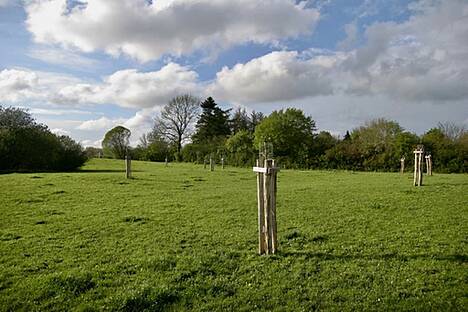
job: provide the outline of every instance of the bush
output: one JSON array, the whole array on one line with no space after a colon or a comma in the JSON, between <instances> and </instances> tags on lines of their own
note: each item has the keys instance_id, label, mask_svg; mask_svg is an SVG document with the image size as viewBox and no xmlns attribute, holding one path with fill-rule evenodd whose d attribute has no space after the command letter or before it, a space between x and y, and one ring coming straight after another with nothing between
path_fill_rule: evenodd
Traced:
<instances>
[{"instance_id":1,"label":"bush","mask_svg":"<svg viewBox=\"0 0 468 312\"><path fill-rule=\"evenodd\" d=\"M4 108L0 105L0 170L5 171L25 171L44 170L48 171L61 170L73 170L83 165L87 159L82 147L68 136L58 136L54 134L44 125L36 123L34 119L26 111L16 108Z\"/></svg>"}]
</instances>

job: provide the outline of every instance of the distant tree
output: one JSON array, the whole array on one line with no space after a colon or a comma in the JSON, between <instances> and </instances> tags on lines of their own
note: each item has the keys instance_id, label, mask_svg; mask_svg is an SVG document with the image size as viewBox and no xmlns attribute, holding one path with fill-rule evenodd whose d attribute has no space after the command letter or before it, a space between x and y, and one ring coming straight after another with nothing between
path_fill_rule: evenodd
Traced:
<instances>
[{"instance_id":1,"label":"distant tree","mask_svg":"<svg viewBox=\"0 0 468 312\"><path fill-rule=\"evenodd\" d=\"M86 162L87 158L86 154L81 145L68 136L61 135L63 136L58 136L58 140L60 144L61 149L58 155L56 163L56 170L62 170L67 171L72 170L81 166Z\"/></svg>"},{"instance_id":2,"label":"distant tree","mask_svg":"<svg viewBox=\"0 0 468 312\"><path fill-rule=\"evenodd\" d=\"M85 150L85 154L86 154L88 158L95 158L102 157L103 155L103 153L102 148L90 147L86 147Z\"/></svg>"},{"instance_id":3,"label":"distant tree","mask_svg":"<svg viewBox=\"0 0 468 312\"><path fill-rule=\"evenodd\" d=\"M265 117L263 113L259 112L252 111L250 118L249 131L254 134L256 126L265 118Z\"/></svg>"},{"instance_id":4,"label":"distant tree","mask_svg":"<svg viewBox=\"0 0 468 312\"><path fill-rule=\"evenodd\" d=\"M332 149L336 145L338 144L339 140L326 131L322 131L316 135L314 139L311 147L309 152L311 160L310 167L320 168L327 167L327 165L324 161L324 156L328 150Z\"/></svg>"},{"instance_id":5,"label":"distant tree","mask_svg":"<svg viewBox=\"0 0 468 312\"><path fill-rule=\"evenodd\" d=\"M171 148L170 143L166 141L162 136L153 135L148 138L148 143L145 154L145 160L156 161L165 161L166 157L170 160L174 159L171 154Z\"/></svg>"},{"instance_id":6,"label":"distant tree","mask_svg":"<svg viewBox=\"0 0 468 312\"><path fill-rule=\"evenodd\" d=\"M248 130L250 126L250 119L245 109L238 107L234 112L230 121L231 129L231 133L234 134L242 130Z\"/></svg>"},{"instance_id":7,"label":"distant tree","mask_svg":"<svg viewBox=\"0 0 468 312\"><path fill-rule=\"evenodd\" d=\"M0 106L0 170L18 171L53 170L73 170L83 165L87 158L81 146L70 138L65 136L57 136L50 131L47 126L37 123L28 112L22 109L9 107L7 108Z\"/></svg>"},{"instance_id":8,"label":"distant tree","mask_svg":"<svg viewBox=\"0 0 468 312\"><path fill-rule=\"evenodd\" d=\"M368 170L385 170L396 169L400 159L395 152L395 143L397 135L401 133L403 130L399 124L393 121L389 121L383 118L379 118L367 122L362 126L352 131L351 136L353 144L358 148L364 160L364 168Z\"/></svg>"},{"instance_id":9,"label":"distant tree","mask_svg":"<svg viewBox=\"0 0 468 312\"><path fill-rule=\"evenodd\" d=\"M221 110L215 102L212 97L209 97L201 103L202 112L196 126L196 132L192 138L194 143L199 144L211 144L215 142L224 142L225 139L231 132L229 125L229 110Z\"/></svg>"},{"instance_id":10,"label":"distant tree","mask_svg":"<svg viewBox=\"0 0 468 312\"><path fill-rule=\"evenodd\" d=\"M182 144L189 138L192 132L192 126L197 116L198 116L200 100L193 96L186 94L172 98L163 108L159 116L155 118L152 134L155 137L161 138L175 145L177 158L179 156L182 148Z\"/></svg>"},{"instance_id":11,"label":"distant tree","mask_svg":"<svg viewBox=\"0 0 468 312\"><path fill-rule=\"evenodd\" d=\"M309 149L312 145L314 137L315 126L315 122L310 116L305 116L302 110L291 108L284 110L274 111L257 126L255 132L255 137L254 141L256 148L265 142L271 142L273 145L275 158L277 156L283 160L287 165L308 166Z\"/></svg>"},{"instance_id":12,"label":"distant tree","mask_svg":"<svg viewBox=\"0 0 468 312\"><path fill-rule=\"evenodd\" d=\"M445 137L453 141L455 141L459 139L465 134L466 134L467 130L464 126L455 124L456 123L451 122L447 122L443 123L439 122L437 128L438 129L445 135Z\"/></svg>"},{"instance_id":13,"label":"distant tree","mask_svg":"<svg viewBox=\"0 0 468 312\"><path fill-rule=\"evenodd\" d=\"M394 155L393 159L394 163L394 169L397 170L399 166L399 159L404 156L407 166L413 163L414 154L413 152L415 148L420 142L420 138L415 134L407 131L404 131L397 134L395 138L394 145Z\"/></svg>"},{"instance_id":14,"label":"distant tree","mask_svg":"<svg viewBox=\"0 0 468 312\"><path fill-rule=\"evenodd\" d=\"M117 126L107 132L102 142L102 146L104 154L111 157L119 159L124 159L128 152L129 146L129 139L131 134L130 130L122 126Z\"/></svg>"},{"instance_id":15,"label":"distant tree","mask_svg":"<svg viewBox=\"0 0 468 312\"><path fill-rule=\"evenodd\" d=\"M229 164L238 166L253 165L256 156L256 152L253 143L253 134L246 130L239 130L238 132L229 138L226 142L226 150L229 156L227 160Z\"/></svg>"}]
</instances>

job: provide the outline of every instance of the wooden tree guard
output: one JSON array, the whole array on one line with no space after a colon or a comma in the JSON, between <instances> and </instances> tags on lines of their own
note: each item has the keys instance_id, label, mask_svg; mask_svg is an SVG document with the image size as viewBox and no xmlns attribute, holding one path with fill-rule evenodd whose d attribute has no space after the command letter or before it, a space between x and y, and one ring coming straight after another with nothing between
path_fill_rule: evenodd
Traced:
<instances>
[{"instance_id":1,"label":"wooden tree guard","mask_svg":"<svg viewBox=\"0 0 468 312\"><path fill-rule=\"evenodd\" d=\"M424 148L422 145L418 146L414 152L415 156L414 171L414 186L422 186L423 178L423 173L422 171L423 167L422 161L424 153Z\"/></svg>"},{"instance_id":2,"label":"wooden tree guard","mask_svg":"<svg viewBox=\"0 0 468 312\"><path fill-rule=\"evenodd\" d=\"M276 167L273 159L266 159L262 168L258 159L256 163L258 165L252 169L257 173L257 186L258 208L259 247L259 254L275 254L278 248L277 237L276 214L277 173L280 169Z\"/></svg>"},{"instance_id":3,"label":"wooden tree guard","mask_svg":"<svg viewBox=\"0 0 468 312\"><path fill-rule=\"evenodd\" d=\"M125 155L125 160L126 174L126 178L129 179L131 178L131 157L127 155L126 157Z\"/></svg>"},{"instance_id":4,"label":"wooden tree guard","mask_svg":"<svg viewBox=\"0 0 468 312\"><path fill-rule=\"evenodd\" d=\"M402 174L404 173L405 165L405 157L403 156L400 160L401 165L400 172Z\"/></svg>"},{"instance_id":5,"label":"wooden tree guard","mask_svg":"<svg viewBox=\"0 0 468 312\"><path fill-rule=\"evenodd\" d=\"M432 176L432 162L431 155L427 155L425 156L426 164L426 171L427 175Z\"/></svg>"},{"instance_id":6,"label":"wooden tree guard","mask_svg":"<svg viewBox=\"0 0 468 312\"><path fill-rule=\"evenodd\" d=\"M209 160L210 166L210 171L214 171L214 162L211 156Z\"/></svg>"}]
</instances>

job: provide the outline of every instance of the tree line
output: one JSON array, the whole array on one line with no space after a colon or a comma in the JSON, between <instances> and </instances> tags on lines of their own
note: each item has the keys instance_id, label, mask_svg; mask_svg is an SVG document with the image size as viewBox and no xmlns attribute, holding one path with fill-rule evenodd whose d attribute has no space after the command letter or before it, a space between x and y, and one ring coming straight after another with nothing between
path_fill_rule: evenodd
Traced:
<instances>
[{"instance_id":1,"label":"tree line","mask_svg":"<svg viewBox=\"0 0 468 312\"><path fill-rule=\"evenodd\" d=\"M465 128L449 123L439 124L420 136L405 130L396 122L380 118L370 121L346 133L342 139L326 131L318 131L314 120L300 109L290 108L274 111L268 116L254 111L249 114L242 108L222 110L211 96L203 101L190 95L183 95L172 98L162 109L161 113L155 118L152 130L141 137L138 146L127 151L134 159L154 161L180 161L202 163L213 157L218 163L222 157L226 163L236 166L252 166L258 157L259 147L266 143L272 143L274 159L283 167L290 168L359 170L368 171L398 171L400 167L400 159L404 156L408 168L412 165L414 148L419 144L423 144L427 153L432 155L434 170L441 172L468 172L468 133ZM118 146L128 146L130 131L120 126L109 131L103 141L103 151L105 156L123 158L123 154L112 150L114 134L118 133L120 138ZM91 156L95 155L97 149L87 149Z\"/></svg>"},{"instance_id":2,"label":"tree line","mask_svg":"<svg viewBox=\"0 0 468 312\"><path fill-rule=\"evenodd\" d=\"M36 122L32 116L25 110L18 108L0 106L0 171L67 171L74 170L82 166L86 162L87 158L83 147L68 136L54 134L49 130L47 126Z\"/></svg>"}]
</instances>

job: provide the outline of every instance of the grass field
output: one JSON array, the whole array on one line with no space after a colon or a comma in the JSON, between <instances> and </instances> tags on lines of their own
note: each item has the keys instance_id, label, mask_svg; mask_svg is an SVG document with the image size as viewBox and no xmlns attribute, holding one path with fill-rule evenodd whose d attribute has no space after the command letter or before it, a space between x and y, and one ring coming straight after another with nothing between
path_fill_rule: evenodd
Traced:
<instances>
[{"instance_id":1,"label":"grass field","mask_svg":"<svg viewBox=\"0 0 468 312\"><path fill-rule=\"evenodd\" d=\"M257 256L257 224L256 179L251 169L229 168L210 172L196 165L133 162L134 180L124 179L123 161L107 160L91 160L80 173L0 174L0 311L66 310L89 311L113 310L130 311L151 310L249 311L256 310L303 311L322 310L468 310L468 175L436 175L425 178L423 187L413 187L411 174L314 171L280 171L278 181L277 219L280 253L272 256Z\"/></svg>"}]
</instances>

